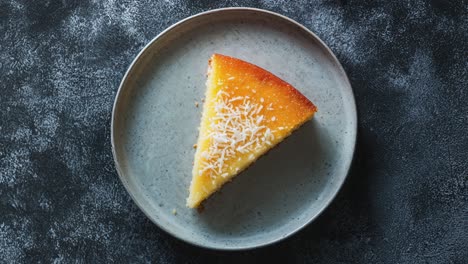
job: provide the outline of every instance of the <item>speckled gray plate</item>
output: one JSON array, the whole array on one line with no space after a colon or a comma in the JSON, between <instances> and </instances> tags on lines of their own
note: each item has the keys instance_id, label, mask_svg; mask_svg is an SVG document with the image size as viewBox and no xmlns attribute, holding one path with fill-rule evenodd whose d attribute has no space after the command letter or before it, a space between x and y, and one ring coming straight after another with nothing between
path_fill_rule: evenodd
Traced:
<instances>
[{"instance_id":1,"label":"speckled gray plate","mask_svg":"<svg viewBox=\"0 0 468 264\"><path fill-rule=\"evenodd\" d=\"M167 29L148 44L136 58L123 79L116 98L112 118L112 146L117 169L121 180L136 203L151 220L163 229L181 239L199 246L220 249L245 249L270 244L293 234L317 217L333 199L345 179L351 163L356 139L356 110L352 91L345 73L334 55L318 37L299 24L283 16L268 11L246 8L228 8L202 13L181 21ZM194 151L192 146L196 141L202 108L195 108L195 101L201 102L205 89L205 74L209 57L215 52L240 58L265 68L293 85L318 106L318 112L314 118L205 202L205 210L200 213L185 206L190 181Z\"/></svg>"}]
</instances>

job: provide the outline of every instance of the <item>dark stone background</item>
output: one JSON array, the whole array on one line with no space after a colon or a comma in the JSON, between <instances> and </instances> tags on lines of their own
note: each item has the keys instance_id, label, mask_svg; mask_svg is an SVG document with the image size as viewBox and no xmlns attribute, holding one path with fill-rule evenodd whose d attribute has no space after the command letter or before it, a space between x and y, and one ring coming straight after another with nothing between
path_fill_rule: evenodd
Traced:
<instances>
[{"instance_id":1,"label":"dark stone background","mask_svg":"<svg viewBox=\"0 0 468 264\"><path fill-rule=\"evenodd\" d=\"M0 263L102 263L106 262L133 263L259 263L268 260L274 263L468 263L468 6L464 1L305 1L210 1L206 0L126 1L42 1L0 0ZM111 108L118 85L127 67L139 50L163 29L183 18L205 10L227 6L252 6L272 10L291 17L318 34L338 56L349 76L355 92L359 113L359 136L355 164L344 187L334 202L318 220L291 238L270 247L244 252L221 252L202 249L188 245L163 232L146 218L133 203L118 179L114 169L109 136Z\"/></svg>"}]
</instances>

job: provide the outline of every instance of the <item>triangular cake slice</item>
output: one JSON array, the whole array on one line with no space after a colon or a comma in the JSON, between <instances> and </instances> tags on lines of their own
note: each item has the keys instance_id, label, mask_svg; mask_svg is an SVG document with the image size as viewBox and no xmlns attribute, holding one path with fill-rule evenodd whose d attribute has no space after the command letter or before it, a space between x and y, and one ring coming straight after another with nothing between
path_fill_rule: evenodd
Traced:
<instances>
[{"instance_id":1,"label":"triangular cake slice","mask_svg":"<svg viewBox=\"0 0 468 264\"><path fill-rule=\"evenodd\" d=\"M223 185L249 166L263 154L283 140L304 123L312 118L316 110L314 104L292 86L264 69L244 61L223 55L214 54L209 62L206 96L202 116L194 162L190 192L187 202L188 207L195 208Z\"/></svg>"}]
</instances>

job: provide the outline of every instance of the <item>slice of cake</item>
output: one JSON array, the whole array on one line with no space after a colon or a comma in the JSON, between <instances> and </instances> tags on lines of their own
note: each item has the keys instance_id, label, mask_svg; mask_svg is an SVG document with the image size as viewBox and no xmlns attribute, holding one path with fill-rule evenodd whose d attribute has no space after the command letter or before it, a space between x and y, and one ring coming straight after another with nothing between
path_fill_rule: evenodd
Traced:
<instances>
[{"instance_id":1,"label":"slice of cake","mask_svg":"<svg viewBox=\"0 0 468 264\"><path fill-rule=\"evenodd\" d=\"M314 104L292 86L269 72L257 66L238 59L214 53L209 62L206 96L202 116L193 169L189 196L187 200L187 206L193 208L199 207L200 203L250 165L262 155L283 140L304 123L312 118L316 110Z\"/></svg>"}]
</instances>

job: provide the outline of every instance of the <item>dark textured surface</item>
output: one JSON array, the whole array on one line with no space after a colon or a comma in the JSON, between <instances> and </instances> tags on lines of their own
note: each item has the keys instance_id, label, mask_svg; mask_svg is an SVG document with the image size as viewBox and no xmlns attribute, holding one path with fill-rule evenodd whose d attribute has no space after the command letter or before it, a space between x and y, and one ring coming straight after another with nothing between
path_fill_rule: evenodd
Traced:
<instances>
[{"instance_id":1,"label":"dark textured surface","mask_svg":"<svg viewBox=\"0 0 468 264\"><path fill-rule=\"evenodd\" d=\"M468 263L468 6L462 1L250 1L163 1L28 1L2 0L0 7L0 262L87 263L120 262L153 263L259 263L263 260L284 263ZM355 163L349 178L335 201L318 220L291 238L270 247L244 252L220 252L201 249L183 243L163 232L148 220L135 206L117 178L111 154L109 125L112 103L121 77L136 54L147 42L169 25L190 15L213 8L238 5L259 7L282 13L302 23L321 37L338 56L349 76L354 89L359 113L359 137Z\"/></svg>"}]
</instances>

